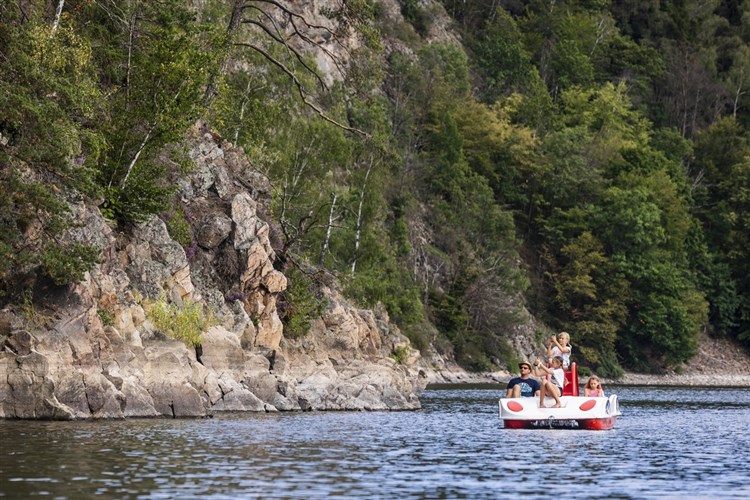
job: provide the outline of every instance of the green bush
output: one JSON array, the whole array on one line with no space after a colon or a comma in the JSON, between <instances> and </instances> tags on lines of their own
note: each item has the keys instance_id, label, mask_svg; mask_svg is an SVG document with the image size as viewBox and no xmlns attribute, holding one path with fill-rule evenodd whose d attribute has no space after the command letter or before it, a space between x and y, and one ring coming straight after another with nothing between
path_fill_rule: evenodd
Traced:
<instances>
[{"instance_id":1,"label":"green bush","mask_svg":"<svg viewBox=\"0 0 750 500\"><path fill-rule=\"evenodd\" d=\"M81 281L86 271L92 268L95 264L99 262L99 253L97 249L86 245L74 244L66 247L56 246L51 246L46 248L42 256L42 265L47 275L50 276L57 285L64 285L70 283L75 283Z\"/></svg>"},{"instance_id":2,"label":"green bush","mask_svg":"<svg viewBox=\"0 0 750 500\"><path fill-rule=\"evenodd\" d=\"M461 366L465 366L467 370L474 372L490 372L496 369L495 365L490 360L486 355L486 354L472 347L468 349L458 352L457 360Z\"/></svg>"},{"instance_id":3,"label":"green bush","mask_svg":"<svg viewBox=\"0 0 750 500\"><path fill-rule=\"evenodd\" d=\"M191 245L193 238L191 227L181 206L177 206L177 208L167 216L165 221L168 232L171 238L182 246L187 247Z\"/></svg>"},{"instance_id":4,"label":"green bush","mask_svg":"<svg viewBox=\"0 0 750 500\"><path fill-rule=\"evenodd\" d=\"M64 231L74 224L68 202L74 197L96 197L95 168L104 145L104 138L92 125L100 119L99 111L103 106L103 93L96 87L95 70L90 66L91 45L64 16L55 30L47 20L41 3L13 9L4 1L0 6L0 59L4 68L0 72L0 296L4 302L16 302L19 298L13 290L27 285L30 270L38 267L60 285L79 280L97 261L96 250L79 245L61 247L59 243Z\"/></svg>"},{"instance_id":5,"label":"green bush","mask_svg":"<svg viewBox=\"0 0 750 500\"><path fill-rule=\"evenodd\" d=\"M412 330L412 326L423 320L424 314L418 287L413 281L408 271L399 265L391 255L379 266L375 267L363 268L354 275L347 278L344 284L347 297L351 297L361 305L367 307L374 307L378 304L382 304L388 313L391 320L398 324L407 334Z\"/></svg>"},{"instance_id":6,"label":"green bush","mask_svg":"<svg viewBox=\"0 0 750 500\"><path fill-rule=\"evenodd\" d=\"M395 346L393 350L390 355L390 356L396 363L401 364L405 364L408 358L410 349L408 346Z\"/></svg>"},{"instance_id":7,"label":"green bush","mask_svg":"<svg viewBox=\"0 0 750 500\"><path fill-rule=\"evenodd\" d=\"M611 351L600 355L600 363L598 368L598 372L602 377L614 379L620 379L624 374L624 369L619 365L614 352Z\"/></svg>"},{"instance_id":8,"label":"green bush","mask_svg":"<svg viewBox=\"0 0 750 500\"><path fill-rule=\"evenodd\" d=\"M195 302L185 302L182 307L172 303L167 303L165 299L160 298L155 301L148 302L145 307L148 318L161 333L173 339L180 340L193 347L201 346L201 334L212 326L218 324L211 311L205 312L202 304Z\"/></svg>"},{"instance_id":9,"label":"green bush","mask_svg":"<svg viewBox=\"0 0 750 500\"><path fill-rule=\"evenodd\" d=\"M429 336L430 326L423 321L414 325L408 325L403 330L403 332L410 341L412 346L423 354L427 353L430 345L430 334Z\"/></svg>"},{"instance_id":10,"label":"green bush","mask_svg":"<svg viewBox=\"0 0 750 500\"><path fill-rule=\"evenodd\" d=\"M401 12L405 20L407 20L421 36L425 36L429 33L430 21L426 11L420 6L418 0L403 0Z\"/></svg>"},{"instance_id":11,"label":"green bush","mask_svg":"<svg viewBox=\"0 0 750 500\"><path fill-rule=\"evenodd\" d=\"M107 309L97 309L97 313L104 327L110 326L114 326L115 321L113 316L111 312Z\"/></svg>"},{"instance_id":12,"label":"green bush","mask_svg":"<svg viewBox=\"0 0 750 500\"><path fill-rule=\"evenodd\" d=\"M315 289L315 284L312 278L295 267L285 273L288 279L288 288L277 301L280 317L284 325L284 335L288 338L300 338L307 334L313 319L320 316L325 309L328 301L318 298Z\"/></svg>"}]
</instances>

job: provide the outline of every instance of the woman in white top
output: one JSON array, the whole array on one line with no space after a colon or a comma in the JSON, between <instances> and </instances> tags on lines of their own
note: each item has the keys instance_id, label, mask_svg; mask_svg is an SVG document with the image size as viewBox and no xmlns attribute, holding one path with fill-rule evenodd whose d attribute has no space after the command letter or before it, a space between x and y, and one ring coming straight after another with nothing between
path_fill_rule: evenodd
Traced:
<instances>
[{"instance_id":1,"label":"woman in white top","mask_svg":"<svg viewBox=\"0 0 750 500\"><path fill-rule=\"evenodd\" d=\"M570 335L566 332L561 332L556 336L552 336L548 344L547 353L549 363L556 356L560 356L562 359L562 367L567 370L570 364L570 356L572 349L570 342Z\"/></svg>"}]
</instances>

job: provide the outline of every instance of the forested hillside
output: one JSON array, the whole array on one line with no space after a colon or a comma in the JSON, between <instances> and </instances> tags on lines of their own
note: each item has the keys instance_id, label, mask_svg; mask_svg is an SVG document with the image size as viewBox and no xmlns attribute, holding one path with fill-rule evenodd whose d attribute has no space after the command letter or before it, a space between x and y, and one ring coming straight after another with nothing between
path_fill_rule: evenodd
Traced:
<instances>
[{"instance_id":1,"label":"forested hillside","mask_svg":"<svg viewBox=\"0 0 750 500\"><path fill-rule=\"evenodd\" d=\"M34 301L28 291L42 278L63 286L77 281L102 258L87 245L60 244L75 202L94 204L120 231L158 214L189 255L196 227L173 189L192 165L176 144L198 118L240 147L273 184L272 224L278 268L291 279L282 308L286 336L304 336L308 317L321 307L315 292L323 270L334 274L363 308L382 304L416 347L452 352L468 369L491 370L513 359L506 336L526 308L552 328L570 331L578 363L614 377L624 368L650 372L678 366L693 355L700 330L750 346L750 9L750 1L465 0L374 0L298 2L262 0L0 0L0 302Z\"/></svg>"}]
</instances>

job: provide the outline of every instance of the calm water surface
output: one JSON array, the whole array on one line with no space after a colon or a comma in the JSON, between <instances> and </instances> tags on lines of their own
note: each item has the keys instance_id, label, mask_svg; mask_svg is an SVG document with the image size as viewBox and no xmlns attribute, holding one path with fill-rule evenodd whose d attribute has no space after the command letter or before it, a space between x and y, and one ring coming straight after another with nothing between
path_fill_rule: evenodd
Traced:
<instances>
[{"instance_id":1,"label":"calm water surface","mask_svg":"<svg viewBox=\"0 0 750 500\"><path fill-rule=\"evenodd\" d=\"M383 413L307 413L260 415L225 415L203 420L135 420L108 422L56 422L0 421L0 498L48 497L53 498L317 498L329 496L387 498L502 498L514 496L580 498L661 498L702 497L749 498L750 389L610 387L608 391L619 395L623 413L614 430L601 432L574 430L505 430L497 417L498 387L461 387L433 389L422 394L422 411Z\"/></svg>"}]
</instances>

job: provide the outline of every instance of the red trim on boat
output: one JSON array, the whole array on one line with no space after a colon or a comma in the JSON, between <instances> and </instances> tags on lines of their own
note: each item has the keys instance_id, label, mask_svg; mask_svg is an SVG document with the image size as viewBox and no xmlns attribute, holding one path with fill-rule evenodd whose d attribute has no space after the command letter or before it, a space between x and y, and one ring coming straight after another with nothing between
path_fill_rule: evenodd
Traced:
<instances>
[{"instance_id":1,"label":"red trim on boat","mask_svg":"<svg viewBox=\"0 0 750 500\"><path fill-rule=\"evenodd\" d=\"M610 418L592 419L584 419L578 420L581 429L598 430L608 430L614 427L616 419L615 417L608 417Z\"/></svg>"},{"instance_id":2,"label":"red trim on boat","mask_svg":"<svg viewBox=\"0 0 750 500\"><path fill-rule=\"evenodd\" d=\"M589 399L580 405L579 408L582 411L586 411L590 410L595 407L597 401L593 399Z\"/></svg>"},{"instance_id":3,"label":"red trim on boat","mask_svg":"<svg viewBox=\"0 0 750 500\"><path fill-rule=\"evenodd\" d=\"M515 401L509 401L507 405L508 410L515 412L519 412L524 410L523 406L519 403Z\"/></svg>"}]
</instances>

